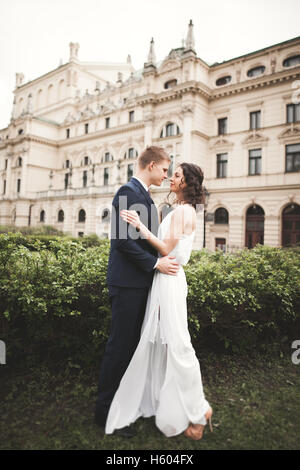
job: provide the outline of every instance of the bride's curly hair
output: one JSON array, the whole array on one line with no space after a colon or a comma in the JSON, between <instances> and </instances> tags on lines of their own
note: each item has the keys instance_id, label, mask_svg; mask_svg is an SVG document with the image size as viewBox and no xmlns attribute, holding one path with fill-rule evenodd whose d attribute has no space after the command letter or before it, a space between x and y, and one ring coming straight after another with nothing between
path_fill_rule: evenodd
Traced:
<instances>
[{"instance_id":1,"label":"bride's curly hair","mask_svg":"<svg viewBox=\"0 0 300 470\"><path fill-rule=\"evenodd\" d=\"M205 204L205 188L203 185L204 174L202 170L198 165L191 163L181 163L179 166L182 168L183 172L182 184L186 183L186 187L182 190L183 196L184 201L193 206L197 210L201 204ZM169 201L170 192L167 198L168 204L173 205Z\"/></svg>"}]
</instances>

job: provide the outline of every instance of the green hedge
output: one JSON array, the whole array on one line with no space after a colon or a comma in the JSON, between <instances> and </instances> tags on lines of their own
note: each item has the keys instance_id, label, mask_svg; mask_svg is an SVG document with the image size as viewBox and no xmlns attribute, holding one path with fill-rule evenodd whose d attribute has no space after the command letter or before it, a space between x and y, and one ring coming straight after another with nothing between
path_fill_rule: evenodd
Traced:
<instances>
[{"instance_id":1,"label":"green hedge","mask_svg":"<svg viewBox=\"0 0 300 470\"><path fill-rule=\"evenodd\" d=\"M7 363L19 365L25 362L31 365L50 360L60 361L68 359L95 364L102 352L109 332L110 312L106 282L106 274L109 249L109 241L93 239L85 245L83 239L72 240L63 238L34 239L19 233L0 235L0 339L5 341L7 348ZM296 339L295 332L300 330L300 251L256 245L251 251L246 249L234 254L211 253L205 250L193 252L190 262L185 268L188 285L188 298L189 326L196 352L205 347L213 349L221 347L236 351L246 351Z\"/></svg>"}]
</instances>

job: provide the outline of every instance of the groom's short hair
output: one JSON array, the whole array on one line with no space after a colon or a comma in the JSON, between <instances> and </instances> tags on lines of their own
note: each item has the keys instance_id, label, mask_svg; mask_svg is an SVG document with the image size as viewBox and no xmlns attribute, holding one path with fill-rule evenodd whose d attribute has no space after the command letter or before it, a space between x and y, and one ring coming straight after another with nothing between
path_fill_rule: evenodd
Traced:
<instances>
[{"instance_id":1,"label":"groom's short hair","mask_svg":"<svg viewBox=\"0 0 300 470\"><path fill-rule=\"evenodd\" d=\"M149 163L150 164L152 160L156 163L157 163L163 160L167 160L171 161L171 159L167 153L162 147L154 146L149 146L139 155L138 160L138 164L140 168L145 169Z\"/></svg>"}]
</instances>

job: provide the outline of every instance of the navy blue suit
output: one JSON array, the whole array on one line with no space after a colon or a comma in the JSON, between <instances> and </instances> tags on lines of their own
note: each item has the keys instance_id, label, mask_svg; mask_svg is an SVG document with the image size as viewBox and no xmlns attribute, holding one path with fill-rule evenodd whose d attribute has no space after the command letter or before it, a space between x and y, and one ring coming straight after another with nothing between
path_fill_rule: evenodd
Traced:
<instances>
[{"instance_id":1,"label":"navy blue suit","mask_svg":"<svg viewBox=\"0 0 300 470\"><path fill-rule=\"evenodd\" d=\"M112 204L111 237L110 255L108 264L107 281L112 312L111 328L100 370L95 418L97 423L104 426L112 399L126 370L139 341L141 329L144 317L149 288L152 282L158 255L156 250L144 239L139 236L136 231L120 218L119 213L121 209L133 209L140 213L141 220L156 236L158 228L158 215L153 200L138 180L132 178L129 183L122 186L115 195Z\"/></svg>"}]
</instances>

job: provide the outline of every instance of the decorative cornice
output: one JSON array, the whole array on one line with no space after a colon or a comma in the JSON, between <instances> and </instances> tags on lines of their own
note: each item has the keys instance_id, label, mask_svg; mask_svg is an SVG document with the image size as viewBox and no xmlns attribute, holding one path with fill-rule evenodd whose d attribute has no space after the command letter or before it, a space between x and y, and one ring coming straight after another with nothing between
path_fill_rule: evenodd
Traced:
<instances>
[{"instance_id":1,"label":"decorative cornice","mask_svg":"<svg viewBox=\"0 0 300 470\"><path fill-rule=\"evenodd\" d=\"M245 139L243 139L242 144L243 145L249 147L253 146L255 144L259 145L263 145L267 143L268 140L269 139L259 132L255 131L257 130L252 130L250 134L247 135Z\"/></svg>"},{"instance_id":2,"label":"decorative cornice","mask_svg":"<svg viewBox=\"0 0 300 470\"><path fill-rule=\"evenodd\" d=\"M210 149L221 150L219 149L224 149L229 150L233 148L234 144L226 139L225 139L223 135L219 135L217 139L213 140L212 141L210 145Z\"/></svg>"},{"instance_id":3,"label":"decorative cornice","mask_svg":"<svg viewBox=\"0 0 300 470\"><path fill-rule=\"evenodd\" d=\"M295 126L293 122L287 129L285 129L279 134L278 139L281 140L290 139L295 137L299 139L300 137L300 124Z\"/></svg>"}]
</instances>

